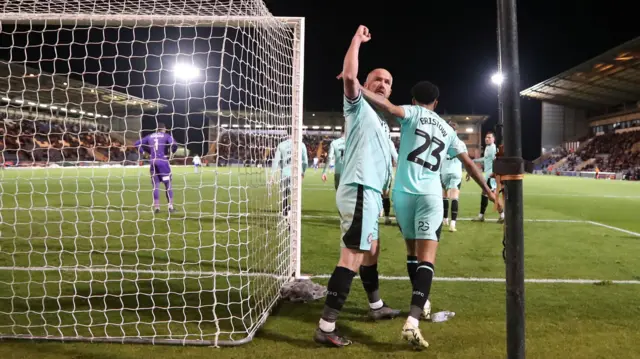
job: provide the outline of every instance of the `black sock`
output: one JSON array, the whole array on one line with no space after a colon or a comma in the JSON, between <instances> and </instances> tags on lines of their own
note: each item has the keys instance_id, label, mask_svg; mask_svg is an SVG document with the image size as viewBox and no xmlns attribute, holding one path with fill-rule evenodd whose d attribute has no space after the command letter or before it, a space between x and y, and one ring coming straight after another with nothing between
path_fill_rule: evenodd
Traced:
<instances>
[{"instance_id":1,"label":"black sock","mask_svg":"<svg viewBox=\"0 0 640 359\"><path fill-rule=\"evenodd\" d=\"M379 289L379 277L376 263L370 266L360 266L359 272L361 280L369 301L369 303L375 303L380 300Z\"/></svg>"},{"instance_id":2,"label":"black sock","mask_svg":"<svg viewBox=\"0 0 640 359\"><path fill-rule=\"evenodd\" d=\"M458 199L453 199L451 203L451 218L453 221L457 220L458 210L458 206L459 204Z\"/></svg>"},{"instance_id":3,"label":"black sock","mask_svg":"<svg viewBox=\"0 0 640 359\"><path fill-rule=\"evenodd\" d=\"M383 197L382 202L383 204L384 214L387 218L390 214L390 206L391 208L390 198L386 197L388 198Z\"/></svg>"},{"instance_id":4,"label":"black sock","mask_svg":"<svg viewBox=\"0 0 640 359\"><path fill-rule=\"evenodd\" d=\"M481 204L480 213L484 215L489 202L487 197L483 195L481 197Z\"/></svg>"},{"instance_id":5,"label":"black sock","mask_svg":"<svg viewBox=\"0 0 640 359\"><path fill-rule=\"evenodd\" d=\"M411 288L413 288L417 269L418 265L418 261L417 256L407 256L407 269L409 276L411 284Z\"/></svg>"},{"instance_id":6,"label":"black sock","mask_svg":"<svg viewBox=\"0 0 640 359\"><path fill-rule=\"evenodd\" d=\"M413 290L409 315L414 318L419 320L429 295L434 274L434 265L429 262L420 262L416 272L415 283L413 287Z\"/></svg>"},{"instance_id":7,"label":"black sock","mask_svg":"<svg viewBox=\"0 0 640 359\"><path fill-rule=\"evenodd\" d=\"M447 198L443 198L444 217L444 219L448 218L449 204L449 199Z\"/></svg>"},{"instance_id":8,"label":"black sock","mask_svg":"<svg viewBox=\"0 0 640 359\"><path fill-rule=\"evenodd\" d=\"M347 298L350 291L351 284L356 273L344 267L336 267L333 272L327 286L327 295L323 312L322 319L328 322L335 322Z\"/></svg>"}]
</instances>

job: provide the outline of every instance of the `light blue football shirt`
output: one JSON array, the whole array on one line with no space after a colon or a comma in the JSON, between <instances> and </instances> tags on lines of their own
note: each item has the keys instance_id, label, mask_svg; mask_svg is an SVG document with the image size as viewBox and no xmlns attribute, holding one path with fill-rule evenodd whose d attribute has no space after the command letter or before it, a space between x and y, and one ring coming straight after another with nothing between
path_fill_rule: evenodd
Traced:
<instances>
[{"instance_id":1,"label":"light blue football shirt","mask_svg":"<svg viewBox=\"0 0 640 359\"><path fill-rule=\"evenodd\" d=\"M291 176L292 150L292 143L291 139L287 139L278 145L272 163L272 170L275 174L276 171L281 171L281 175L283 178L287 178ZM300 157L301 164L302 174L304 174L308 166L308 158L306 146L303 145L301 149L301 159Z\"/></svg>"},{"instance_id":2,"label":"light blue football shirt","mask_svg":"<svg viewBox=\"0 0 640 359\"><path fill-rule=\"evenodd\" d=\"M496 157L497 148L495 144L491 144L486 146L485 148L483 157L474 160L474 162L483 162L483 170L486 179L493 173L493 163Z\"/></svg>"},{"instance_id":3,"label":"light blue football shirt","mask_svg":"<svg viewBox=\"0 0 640 359\"><path fill-rule=\"evenodd\" d=\"M391 158L389 148L389 134L384 128L385 121L381 119L371 105L364 99L361 93L353 100L344 97L345 134L346 133L344 164L340 185L359 184L370 188L381 193L383 189L389 184L391 177Z\"/></svg>"},{"instance_id":4,"label":"light blue football shirt","mask_svg":"<svg viewBox=\"0 0 640 359\"><path fill-rule=\"evenodd\" d=\"M404 118L397 118L401 125L401 136L398 165L396 173L394 191L397 191L420 195L442 195L440 173L443 161L447 155L454 157L467 151L466 145L457 136L456 131L434 112L421 106L407 105L403 107L405 114Z\"/></svg>"},{"instance_id":5,"label":"light blue football shirt","mask_svg":"<svg viewBox=\"0 0 640 359\"><path fill-rule=\"evenodd\" d=\"M443 159L443 164L441 168L441 173L444 175L452 175L458 177L462 177L462 163L457 157L453 157L448 155Z\"/></svg>"},{"instance_id":6,"label":"light blue football shirt","mask_svg":"<svg viewBox=\"0 0 640 359\"><path fill-rule=\"evenodd\" d=\"M335 161L334 168L336 174L341 174L343 169L344 163L345 141L345 137L341 137L336 139L331 142L330 147L328 153L328 157L326 161L325 160L325 165L323 170L323 174L325 174L330 163L333 159Z\"/></svg>"}]
</instances>

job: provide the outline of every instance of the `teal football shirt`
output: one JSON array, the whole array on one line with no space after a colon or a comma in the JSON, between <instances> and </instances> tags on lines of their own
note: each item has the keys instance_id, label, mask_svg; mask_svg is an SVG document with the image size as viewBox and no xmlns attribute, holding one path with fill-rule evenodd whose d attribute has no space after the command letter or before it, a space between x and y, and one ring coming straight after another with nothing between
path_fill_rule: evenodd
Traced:
<instances>
[{"instance_id":1,"label":"teal football shirt","mask_svg":"<svg viewBox=\"0 0 640 359\"><path fill-rule=\"evenodd\" d=\"M334 168L336 174L341 174L343 169L344 163L345 141L345 137L341 137L336 139L331 142L330 147L328 153L328 157L326 161L325 160L325 165L323 170L323 174L325 174L330 163L333 159L335 161Z\"/></svg>"},{"instance_id":2,"label":"teal football shirt","mask_svg":"<svg viewBox=\"0 0 640 359\"><path fill-rule=\"evenodd\" d=\"M440 172L446 156L454 157L467 151L466 145L457 136L456 131L434 112L420 106L408 105L402 106L405 113L404 118L397 118L401 125L401 135L398 165L396 173L394 191L397 191L420 195L441 195L441 187Z\"/></svg>"},{"instance_id":3,"label":"teal football shirt","mask_svg":"<svg viewBox=\"0 0 640 359\"><path fill-rule=\"evenodd\" d=\"M391 178L391 158L389 148L389 136L384 127L385 122L379 116L369 103L364 99L360 93L357 98L352 100L345 97L344 102L345 130L346 134L344 164L340 184L361 184L381 193L388 185Z\"/></svg>"},{"instance_id":4,"label":"teal football shirt","mask_svg":"<svg viewBox=\"0 0 640 359\"><path fill-rule=\"evenodd\" d=\"M474 160L474 162L483 162L483 170L486 179L493 173L493 163L496 157L497 148L496 150L496 144L486 145L483 157Z\"/></svg>"},{"instance_id":5,"label":"teal football shirt","mask_svg":"<svg viewBox=\"0 0 640 359\"><path fill-rule=\"evenodd\" d=\"M284 179L291 176L292 142L291 139L287 139L278 145L272 163L272 170L274 173L279 170L281 171L281 175ZM306 146L303 145L301 149L301 162L302 174L304 174L308 166L308 158Z\"/></svg>"},{"instance_id":6,"label":"teal football shirt","mask_svg":"<svg viewBox=\"0 0 640 359\"><path fill-rule=\"evenodd\" d=\"M460 160L456 157L454 157L447 155L445 159L443 159L443 164L440 172L444 175L452 175L458 177L462 177L462 164Z\"/></svg>"}]
</instances>

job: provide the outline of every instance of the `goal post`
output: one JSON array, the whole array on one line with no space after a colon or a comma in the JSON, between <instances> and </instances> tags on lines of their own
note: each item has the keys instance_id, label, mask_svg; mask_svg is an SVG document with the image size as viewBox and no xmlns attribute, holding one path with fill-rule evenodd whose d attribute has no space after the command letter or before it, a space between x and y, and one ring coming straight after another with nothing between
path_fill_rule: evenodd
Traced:
<instances>
[{"instance_id":1,"label":"goal post","mask_svg":"<svg viewBox=\"0 0 640 359\"><path fill-rule=\"evenodd\" d=\"M281 140L292 139L291 158L299 158L306 149L302 141L305 18L274 17L260 0L19 0L0 7L0 50L10 54L0 61L0 135L13 138L0 148L6 170L0 172L0 339L11 339L218 346L238 345L250 342L280 298L280 287L301 275L301 162L291 161L291 180L270 171L271 158ZM153 162L125 141L129 136L110 136L109 127L118 127L118 133L153 131L163 122L185 153L199 153L209 164L194 168L189 157L170 159L171 175L156 180L149 174ZM195 80L176 81L173 65L184 61L194 65ZM126 126L137 118L140 124ZM281 212L288 205L288 217Z\"/></svg>"}]
</instances>

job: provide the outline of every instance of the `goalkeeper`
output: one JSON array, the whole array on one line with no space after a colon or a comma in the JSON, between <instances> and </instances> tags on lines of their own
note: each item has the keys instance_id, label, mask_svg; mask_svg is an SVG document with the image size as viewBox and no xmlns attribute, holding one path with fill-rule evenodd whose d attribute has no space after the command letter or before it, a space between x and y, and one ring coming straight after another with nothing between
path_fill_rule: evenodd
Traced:
<instances>
[{"instance_id":1,"label":"goalkeeper","mask_svg":"<svg viewBox=\"0 0 640 359\"><path fill-rule=\"evenodd\" d=\"M169 205L169 212L174 212L171 168L167 156L167 152L170 148L172 154L176 152L179 147L171 135L167 133L165 124L159 122L157 132L151 134L146 136L140 140L136 141L135 146L142 155L145 152L149 153L150 161L150 172L153 188L154 213L160 213L160 207L159 198L160 182L164 184L166 191L166 195Z\"/></svg>"}]
</instances>

